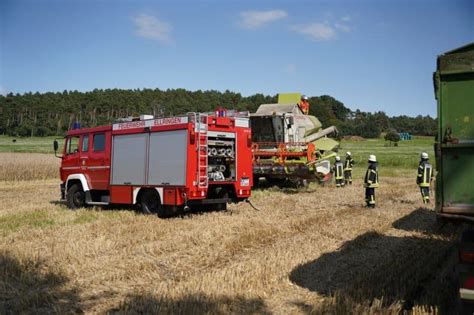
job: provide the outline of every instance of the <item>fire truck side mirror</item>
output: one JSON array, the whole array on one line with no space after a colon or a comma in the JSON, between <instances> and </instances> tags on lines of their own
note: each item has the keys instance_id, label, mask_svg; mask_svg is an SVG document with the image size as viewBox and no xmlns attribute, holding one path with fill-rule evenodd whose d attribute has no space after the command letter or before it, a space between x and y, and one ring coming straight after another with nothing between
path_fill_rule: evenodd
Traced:
<instances>
[{"instance_id":1,"label":"fire truck side mirror","mask_svg":"<svg viewBox=\"0 0 474 315\"><path fill-rule=\"evenodd\" d=\"M62 158L62 156L58 156L57 153L59 145L58 146L58 142L59 141L55 140L54 139L53 146L55 157Z\"/></svg>"}]
</instances>

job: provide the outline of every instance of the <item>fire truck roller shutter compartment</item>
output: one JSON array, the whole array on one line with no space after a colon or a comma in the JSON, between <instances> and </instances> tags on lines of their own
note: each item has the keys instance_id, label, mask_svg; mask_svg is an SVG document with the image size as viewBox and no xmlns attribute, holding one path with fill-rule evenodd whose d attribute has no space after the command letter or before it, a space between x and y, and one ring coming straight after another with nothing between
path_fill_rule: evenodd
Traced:
<instances>
[{"instance_id":1,"label":"fire truck roller shutter compartment","mask_svg":"<svg viewBox=\"0 0 474 315\"><path fill-rule=\"evenodd\" d=\"M148 185L163 185L184 186L186 179L187 137L188 132L185 128L184 130L179 130L151 133L150 136L149 166L148 171Z\"/></svg>"},{"instance_id":2,"label":"fire truck roller shutter compartment","mask_svg":"<svg viewBox=\"0 0 474 315\"><path fill-rule=\"evenodd\" d=\"M208 131L208 176L210 182L235 181L236 179L236 136L234 132Z\"/></svg>"},{"instance_id":3,"label":"fire truck roller shutter compartment","mask_svg":"<svg viewBox=\"0 0 474 315\"><path fill-rule=\"evenodd\" d=\"M145 185L146 163L148 133L141 133L139 134L114 135L113 140L112 178L111 182L114 185Z\"/></svg>"}]
</instances>

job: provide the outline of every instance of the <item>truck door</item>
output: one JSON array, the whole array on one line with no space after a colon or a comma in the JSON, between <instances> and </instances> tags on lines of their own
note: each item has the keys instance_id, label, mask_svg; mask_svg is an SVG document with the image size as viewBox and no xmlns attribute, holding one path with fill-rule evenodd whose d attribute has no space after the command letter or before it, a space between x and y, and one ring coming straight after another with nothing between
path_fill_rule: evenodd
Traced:
<instances>
[{"instance_id":1,"label":"truck door","mask_svg":"<svg viewBox=\"0 0 474 315\"><path fill-rule=\"evenodd\" d=\"M80 166L79 157L80 153L79 150L80 140L80 136L69 136L66 140L66 144L64 150L64 154L62 160L62 166L61 170L62 174L62 178L66 179L70 174L76 173L80 173Z\"/></svg>"},{"instance_id":2,"label":"truck door","mask_svg":"<svg viewBox=\"0 0 474 315\"><path fill-rule=\"evenodd\" d=\"M109 185L110 167L110 132L104 132L90 133L88 141L88 151L87 158L83 160L87 167L91 188L97 190L107 190Z\"/></svg>"},{"instance_id":3,"label":"truck door","mask_svg":"<svg viewBox=\"0 0 474 315\"><path fill-rule=\"evenodd\" d=\"M87 175L88 174L87 169L88 152L89 148L89 136L90 135L86 134L82 136L80 140L81 144L80 147L79 164L81 168L81 172L82 172Z\"/></svg>"}]
</instances>

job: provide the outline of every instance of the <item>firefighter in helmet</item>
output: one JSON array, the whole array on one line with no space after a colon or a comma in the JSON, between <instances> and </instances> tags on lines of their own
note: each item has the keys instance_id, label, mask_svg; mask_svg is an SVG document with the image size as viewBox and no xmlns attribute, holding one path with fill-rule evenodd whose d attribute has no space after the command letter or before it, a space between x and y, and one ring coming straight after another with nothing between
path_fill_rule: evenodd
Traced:
<instances>
[{"instance_id":1,"label":"firefighter in helmet","mask_svg":"<svg viewBox=\"0 0 474 315\"><path fill-rule=\"evenodd\" d=\"M332 168L333 173L335 177L336 187L343 187L344 185L344 181L343 164L339 155L335 157L335 162Z\"/></svg>"},{"instance_id":2,"label":"firefighter in helmet","mask_svg":"<svg viewBox=\"0 0 474 315\"><path fill-rule=\"evenodd\" d=\"M352 169L355 163L356 162L352 159L352 155L351 152L346 152L346 157L344 163L344 174L345 184L352 184Z\"/></svg>"},{"instance_id":3,"label":"firefighter in helmet","mask_svg":"<svg viewBox=\"0 0 474 315\"><path fill-rule=\"evenodd\" d=\"M368 164L369 164L366 173L364 181L366 206L368 207L375 208L375 188L379 188L378 174L377 161L375 155L369 155Z\"/></svg>"},{"instance_id":4,"label":"firefighter in helmet","mask_svg":"<svg viewBox=\"0 0 474 315\"><path fill-rule=\"evenodd\" d=\"M302 95L300 100L299 107L303 113L303 114L307 115L309 112L309 100L307 96L306 95Z\"/></svg>"},{"instance_id":5,"label":"firefighter in helmet","mask_svg":"<svg viewBox=\"0 0 474 315\"><path fill-rule=\"evenodd\" d=\"M430 184L432 180L433 174L432 170L432 166L429 162L429 155L425 152L420 153L420 160L418 168L418 172L416 181L420 189L424 204L428 204L430 201Z\"/></svg>"}]
</instances>

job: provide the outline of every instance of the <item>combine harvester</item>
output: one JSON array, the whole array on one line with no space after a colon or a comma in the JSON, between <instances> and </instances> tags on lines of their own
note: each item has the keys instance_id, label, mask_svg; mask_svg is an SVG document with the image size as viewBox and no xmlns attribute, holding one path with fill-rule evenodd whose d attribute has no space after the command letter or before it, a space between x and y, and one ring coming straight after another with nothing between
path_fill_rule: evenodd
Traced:
<instances>
[{"instance_id":1,"label":"combine harvester","mask_svg":"<svg viewBox=\"0 0 474 315\"><path fill-rule=\"evenodd\" d=\"M338 142L326 136L337 133L337 128L333 126L323 129L320 121L315 117L304 113L300 105L301 93L290 93L286 94L278 94L278 104L261 104L256 113L250 115L252 134L252 145L254 158L253 167L254 185L258 183L261 177L271 184L280 184L289 183L298 187L307 185L308 182L315 181L322 183L328 182L331 178L331 165L328 159L335 156L339 146Z\"/></svg>"}]
</instances>

